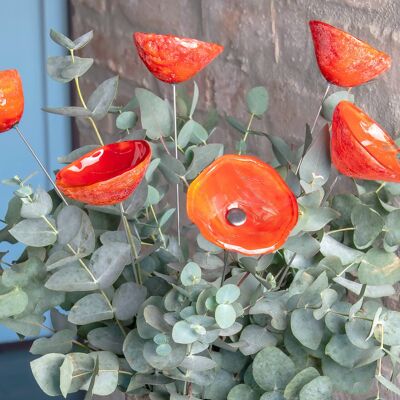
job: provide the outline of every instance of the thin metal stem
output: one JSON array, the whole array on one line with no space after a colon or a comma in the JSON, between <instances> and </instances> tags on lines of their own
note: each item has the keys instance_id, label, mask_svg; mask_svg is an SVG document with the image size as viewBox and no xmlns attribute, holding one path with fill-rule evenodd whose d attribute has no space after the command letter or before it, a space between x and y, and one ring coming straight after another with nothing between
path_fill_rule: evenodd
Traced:
<instances>
[{"instance_id":1,"label":"thin metal stem","mask_svg":"<svg viewBox=\"0 0 400 400\"><path fill-rule=\"evenodd\" d=\"M177 111L176 90L176 86L177 85L173 84L173 102L174 134L175 154L175 158L178 159L178 142L177 121ZM180 191L179 184L180 183L176 184L176 200L177 222L177 231L178 243L180 246L181 242L181 238L180 215Z\"/></svg>"},{"instance_id":2,"label":"thin metal stem","mask_svg":"<svg viewBox=\"0 0 400 400\"><path fill-rule=\"evenodd\" d=\"M322 109L323 103L325 100L327 96L330 89L331 85L332 84L328 83L324 94L320 103L320 105L312 126L310 131L311 135L312 136L318 120L320 114ZM302 164L304 157L304 155L300 160L295 172L296 176L297 175ZM315 138L313 138L311 145L310 143L310 148L318 136L317 134Z\"/></svg>"},{"instance_id":3,"label":"thin metal stem","mask_svg":"<svg viewBox=\"0 0 400 400\"><path fill-rule=\"evenodd\" d=\"M68 205L67 201L61 192L57 187L55 182L47 171L45 167L40 160L36 153L27 140L17 125L15 125L14 128L17 132L19 136L27 147L34 158L48 179L56 191L59 196L66 205Z\"/></svg>"}]
</instances>

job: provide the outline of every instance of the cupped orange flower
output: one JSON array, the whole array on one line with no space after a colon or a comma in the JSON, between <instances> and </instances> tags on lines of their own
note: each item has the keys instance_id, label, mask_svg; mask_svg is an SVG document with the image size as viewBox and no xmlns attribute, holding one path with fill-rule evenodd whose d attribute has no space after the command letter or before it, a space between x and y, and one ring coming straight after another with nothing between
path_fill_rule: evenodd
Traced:
<instances>
[{"instance_id":1,"label":"cupped orange flower","mask_svg":"<svg viewBox=\"0 0 400 400\"><path fill-rule=\"evenodd\" d=\"M187 211L189 219L196 224L203 236L211 242L227 250L231 250L247 255L254 255L270 253L281 247L296 224L298 219L298 207L296 198L287 185L275 169L255 157L239 155L226 155L217 159L209 166L190 184L187 195Z\"/></svg>"},{"instance_id":2,"label":"cupped orange flower","mask_svg":"<svg viewBox=\"0 0 400 400\"><path fill-rule=\"evenodd\" d=\"M398 148L390 136L370 117L352 103L347 101L342 101L337 106L334 112L332 124L331 153L331 158L338 171L345 175L360 179L400 182L400 162L397 157L399 152Z\"/></svg>"},{"instance_id":3,"label":"cupped orange flower","mask_svg":"<svg viewBox=\"0 0 400 400\"><path fill-rule=\"evenodd\" d=\"M139 184L143 178L151 158L151 148L148 142L141 140L135 140L109 144L91 151L70 164L59 171L56 177L56 185L66 196L85 203L93 205L110 205L118 203L127 199Z\"/></svg>"},{"instance_id":4,"label":"cupped orange flower","mask_svg":"<svg viewBox=\"0 0 400 400\"><path fill-rule=\"evenodd\" d=\"M314 44L316 58L320 71L327 81L336 85L344 87L351 87L363 84L373 79L390 68L391 62L391 57L387 54L376 49L348 33L326 23L321 21L310 21L309 23Z\"/></svg>"},{"instance_id":5,"label":"cupped orange flower","mask_svg":"<svg viewBox=\"0 0 400 400\"><path fill-rule=\"evenodd\" d=\"M177 83L185 81L191 78L206 66L223 51L223 46L213 43L200 41L195 39L181 37L170 35L163 35L151 33L146 33L136 32L133 36L138 53L140 57L146 66L153 75L160 80L169 83Z\"/></svg>"},{"instance_id":6,"label":"cupped orange flower","mask_svg":"<svg viewBox=\"0 0 400 400\"><path fill-rule=\"evenodd\" d=\"M4 70L0 72L0 133L10 130L14 125L18 124L22 116L24 109L24 98L21 78L17 70Z\"/></svg>"}]
</instances>

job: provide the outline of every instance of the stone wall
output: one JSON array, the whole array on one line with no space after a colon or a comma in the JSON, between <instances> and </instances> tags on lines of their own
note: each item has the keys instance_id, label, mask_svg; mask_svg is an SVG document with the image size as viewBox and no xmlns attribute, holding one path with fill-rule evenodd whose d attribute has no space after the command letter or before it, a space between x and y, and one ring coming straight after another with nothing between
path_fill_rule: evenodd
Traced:
<instances>
[{"instance_id":1,"label":"stone wall","mask_svg":"<svg viewBox=\"0 0 400 400\"><path fill-rule=\"evenodd\" d=\"M397 132L400 118L400 76L397 72L400 49L400 1L395 0L139 0L71 0L72 35L77 36L91 29L95 30L95 37L91 44L81 51L81 55L95 58L95 65L82 81L82 88L87 94L102 80L117 73L121 77L119 101L123 102L132 96L134 87L147 87L165 96L171 96L170 86L155 80L140 61L132 44L132 32L137 31L150 31L175 34L218 42L226 47L224 53L196 77L201 93L199 107L205 109L215 105L222 115L233 115L247 120L243 96L251 86L266 85L270 94L270 110L254 127L298 142L303 139L305 122L312 122L326 85L316 66L308 24L309 19L321 19L349 31L380 49L389 52L393 58L393 68L374 83L354 89L357 103L375 118L391 133ZM229 142L231 128L221 123L218 136ZM250 143L266 152L268 145L259 139L251 138ZM103 123L102 130L111 134L114 129L111 119ZM192 82L184 84L192 91ZM84 133L85 127L81 125L80 130Z\"/></svg>"},{"instance_id":2,"label":"stone wall","mask_svg":"<svg viewBox=\"0 0 400 400\"><path fill-rule=\"evenodd\" d=\"M270 94L270 109L262 119L255 121L254 127L286 138L295 144L303 140L306 122L312 123L326 85L316 66L308 23L309 19L321 19L350 32L378 48L391 54L393 59L392 69L373 83L354 89L357 103L391 133L395 134L399 131L400 111L400 77L398 70L400 51L400 0L70 0L72 36L76 37L92 29L96 32L93 41L81 51L79 55L95 58L95 64L81 82L83 92L87 96L99 82L117 73L121 77L118 102L122 104L132 97L135 87L146 87L166 97L171 97L171 88L153 78L138 58L132 42L132 32L137 31L169 33L216 42L225 46L225 52L196 77L200 90L199 109L217 108L221 115L233 115L246 121L248 117L244 101L245 92L253 86L266 85ZM232 146L233 131L222 120L215 137ZM94 142L90 127L79 121L80 144ZM269 152L269 145L260 139L252 137L249 144L261 156ZM112 135L115 129L111 118L101 122L102 132ZM192 82L183 84L191 91ZM396 399L395 395L387 394L387 399ZM351 398L337 395L336 400ZM352 397L357 400L365 397Z\"/></svg>"}]
</instances>

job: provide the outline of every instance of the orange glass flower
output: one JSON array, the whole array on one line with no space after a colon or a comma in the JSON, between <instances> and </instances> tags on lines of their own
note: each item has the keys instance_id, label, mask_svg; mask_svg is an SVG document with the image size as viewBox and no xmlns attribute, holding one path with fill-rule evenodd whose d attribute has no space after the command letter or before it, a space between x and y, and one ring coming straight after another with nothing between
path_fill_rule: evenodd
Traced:
<instances>
[{"instance_id":1,"label":"orange glass flower","mask_svg":"<svg viewBox=\"0 0 400 400\"><path fill-rule=\"evenodd\" d=\"M376 49L346 32L341 30L322 21L310 21L309 23L314 44L316 58L320 71L327 81L336 85L344 87L351 87L363 84L373 79L390 68L391 62L391 57L387 54Z\"/></svg>"},{"instance_id":2,"label":"orange glass flower","mask_svg":"<svg viewBox=\"0 0 400 400\"><path fill-rule=\"evenodd\" d=\"M360 179L400 182L400 162L397 157L399 150L390 136L370 117L352 103L347 101L342 101L337 106L334 112L332 126L331 151L331 158L338 171L345 175Z\"/></svg>"},{"instance_id":3,"label":"orange glass flower","mask_svg":"<svg viewBox=\"0 0 400 400\"><path fill-rule=\"evenodd\" d=\"M10 130L14 125L18 124L22 116L24 109L24 98L21 78L17 70L4 70L0 72L0 133Z\"/></svg>"},{"instance_id":4,"label":"orange glass flower","mask_svg":"<svg viewBox=\"0 0 400 400\"><path fill-rule=\"evenodd\" d=\"M298 219L298 207L296 198L287 185L275 169L255 157L238 155L225 155L216 160L202 172L190 185L187 194L187 211L189 219L196 224L203 236L211 242L227 250L232 250L247 255L254 255L270 253L276 250L284 244L289 234L296 224Z\"/></svg>"},{"instance_id":5,"label":"orange glass flower","mask_svg":"<svg viewBox=\"0 0 400 400\"><path fill-rule=\"evenodd\" d=\"M195 39L179 37L178 36L136 32L133 36L138 53L140 57L146 66L153 75L160 80L169 83L177 83L185 81L191 78L206 66L223 51L223 46L213 43L200 41Z\"/></svg>"},{"instance_id":6,"label":"orange glass flower","mask_svg":"<svg viewBox=\"0 0 400 400\"><path fill-rule=\"evenodd\" d=\"M70 164L59 171L56 177L56 185L65 195L75 200L94 205L110 205L118 203L128 198L142 180L151 159L151 148L147 141L141 140L127 141L109 144L91 151Z\"/></svg>"}]
</instances>

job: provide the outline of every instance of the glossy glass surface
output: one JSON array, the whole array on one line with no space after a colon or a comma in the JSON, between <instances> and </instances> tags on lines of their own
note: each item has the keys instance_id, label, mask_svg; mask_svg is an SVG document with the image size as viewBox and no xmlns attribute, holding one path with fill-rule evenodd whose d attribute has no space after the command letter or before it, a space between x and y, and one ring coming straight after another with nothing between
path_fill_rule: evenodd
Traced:
<instances>
[{"instance_id":1,"label":"glossy glass surface","mask_svg":"<svg viewBox=\"0 0 400 400\"><path fill-rule=\"evenodd\" d=\"M151 158L151 149L149 144L143 140L138 140L113 143L91 151L59 171L56 177L56 184L65 195L79 201L95 205L108 205L117 203L126 199L130 195L140 182L143 177Z\"/></svg>"},{"instance_id":2,"label":"glossy glass surface","mask_svg":"<svg viewBox=\"0 0 400 400\"><path fill-rule=\"evenodd\" d=\"M17 70L4 70L0 72L0 133L9 130L20 121L24 110L24 98L21 78Z\"/></svg>"},{"instance_id":3,"label":"glossy glass surface","mask_svg":"<svg viewBox=\"0 0 400 400\"><path fill-rule=\"evenodd\" d=\"M376 49L346 32L321 21L310 21L310 27L314 44L316 58L320 71L327 81L336 85L346 87L351 87L363 84L373 79L390 68L391 62L391 57L387 54Z\"/></svg>"},{"instance_id":4,"label":"glossy glass surface","mask_svg":"<svg viewBox=\"0 0 400 400\"><path fill-rule=\"evenodd\" d=\"M213 43L200 41L195 39L181 37L169 35L162 35L151 33L146 33L136 32L133 37L139 55L146 66L153 75L160 80L169 83L177 83L185 81L191 78L208 64L223 51L223 46Z\"/></svg>"},{"instance_id":5,"label":"glossy glass surface","mask_svg":"<svg viewBox=\"0 0 400 400\"><path fill-rule=\"evenodd\" d=\"M273 252L283 245L298 219L298 208L296 198L282 178L272 167L255 157L235 155L226 155L217 159L198 176L190 185L187 196L187 211L189 219L196 224L202 234L206 239L223 248L248 255L255 255ZM240 209L245 215L246 219L237 225L231 223L228 218L232 209Z\"/></svg>"},{"instance_id":6,"label":"glossy glass surface","mask_svg":"<svg viewBox=\"0 0 400 400\"><path fill-rule=\"evenodd\" d=\"M331 155L332 161L338 170L343 174L355 178L371 180L378 180L400 182L400 162L397 157L399 150L397 146L389 135L370 117L352 103L347 101L341 101L335 109L332 124Z\"/></svg>"}]
</instances>

